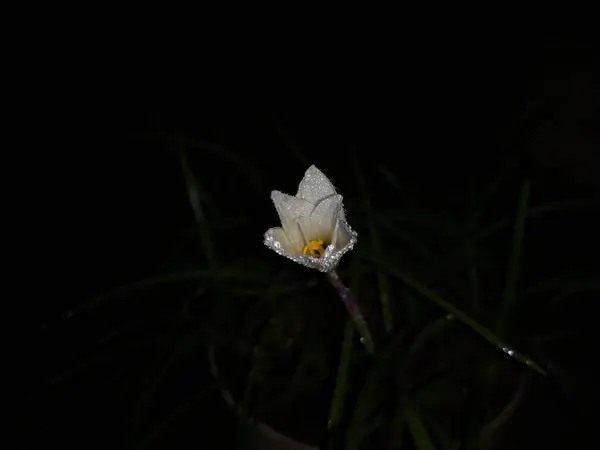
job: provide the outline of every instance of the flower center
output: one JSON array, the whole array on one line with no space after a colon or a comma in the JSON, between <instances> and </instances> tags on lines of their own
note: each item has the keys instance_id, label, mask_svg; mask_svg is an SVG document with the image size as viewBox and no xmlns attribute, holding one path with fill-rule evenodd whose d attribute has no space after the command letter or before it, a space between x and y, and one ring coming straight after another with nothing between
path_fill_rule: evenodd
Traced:
<instances>
[{"instance_id":1,"label":"flower center","mask_svg":"<svg viewBox=\"0 0 600 450\"><path fill-rule=\"evenodd\" d=\"M305 255L310 254L311 257L320 258L325 252L325 248L324 241L320 239L310 241L304 246L303 253Z\"/></svg>"}]
</instances>

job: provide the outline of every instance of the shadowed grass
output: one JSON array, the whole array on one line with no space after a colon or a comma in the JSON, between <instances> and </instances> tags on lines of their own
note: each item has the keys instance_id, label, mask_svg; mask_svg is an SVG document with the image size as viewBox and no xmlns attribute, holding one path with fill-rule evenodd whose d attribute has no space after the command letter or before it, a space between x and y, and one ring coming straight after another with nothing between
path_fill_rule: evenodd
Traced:
<instances>
[{"instance_id":1,"label":"shadowed grass","mask_svg":"<svg viewBox=\"0 0 600 450\"><path fill-rule=\"evenodd\" d=\"M345 450L358 450L363 442L383 421L382 414L378 411L383 394L380 388L382 379L385 375L387 371L375 364L369 372L358 398L354 406L354 413L345 433ZM385 360L379 359L378 364L385 364Z\"/></svg>"},{"instance_id":2,"label":"shadowed grass","mask_svg":"<svg viewBox=\"0 0 600 450\"><path fill-rule=\"evenodd\" d=\"M344 329L344 336L337 373L337 377L333 396L330 408L329 417L327 427L330 429L338 425L342 416L344 398L347 388L348 368L351 357L355 330L354 320L349 316Z\"/></svg>"},{"instance_id":3,"label":"shadowed grass","mask_svg":"<svg viewBox=\"0 0 600 450\"><path fill-rule=\"evenodd\" d=\"M478 312L480 301L480 286L477 262L476 257L476 251L471 241L467 240L464 243L465 255L467 262L469 280L471 288L471 304L473 311Z\"/></svg>"},{"instance_id":4,"label":"shadowed grass","mask_svg":"<svg viewBox=\"0 0 600 450\"><path fill-rule=\"evenodd\" d=\"M113 289L89 299L80 305L64 313L63 316L68 319L81 315L88 314L101 307L106 306L108 302L124 297L138 291L146 290L155 287L159 285L192 280L231 280L240 278L240 272L229 270L214 271L205 269L198 269L157 276L124 285Z\"/></svg>"},{"instance_id":5,"label":"shadowed grass","mask_svg":"<svg viewBox=\"0 0 600 450\"><path fill-rule=\"evenodd\" d=\"M146 372L134 375L140 387L131 412L131 442L135 448L152 448L180 417L191 415L216 388L232 389L238 402L229 408L238 413L240 428L250 423L253 427L260 420L277 427L273 414L285 415L288 422L305 420L290 413L303 395L332 395L329 403L308 411L335 438L326 443L333 449L343 442L346 449L373 448L398 448L412 439L416 448L426 450L468 448L480 434L483 419L469 425L470 437L458 437L445 421L438 421L437 408L452 400L458 412L463 401L445 393L460 393L464 382L489 366L484 345L450 350L459 354L457 364L435 355L451 332L462 332L461 322L491 344L488 354L500 349L508 356L544 375L545 370L525 355L505 344L517 298L547 294L560 301L576 293L600 290L600 280L591 276L578 280L564 276L517 291L526 219L582 205L571 202L528 208L529 184L523 186L515 222L504 218L474 237L451 219L406 210L403 203L378 212L370 197L378 198L379 192L369 192L368 178L354 157L354 177L360 192L360 203L354 207L363 229L368 227L370 244L346 256L353 263L349 286L358 299L380 310L385 332L374 356L367 358L354 349L355 323L347 316L338 360L334 391L330 391L331 349L341 337L316 324L328 303L310 302L321 293L316 288L319 274L290 266L276 269L243 252L231 262L216 246L218 233L232 226L242 234L255 217L220 217L219 205L205 180L197 180L190 165L194 158L185 151L190 147L207 149L239 167L239 171L257 179L250 184L262 190L260 173L241 158L201 141L167 137L179 159L195 224L192 230L183 233L178 253L185 254L187 246L202 247L191 256L202 269L180 270L191 263L178 261L168 266L174 272L125 285L95 298L65 314L70 317L91 313L129 295L173 283L196 285L203 291L193 297L202 311L194 316L175 313L166 318L160 308L158 314L165 323L155 337L139 339L135 326L118 335L117 359L125 359L129 348L149 347ZM222 360L244 370L228 369L212 381L189 389L190 397L157 418L152 413L168 383L176 383L183 366L179 362L196 356L193 349L203 347L205 343L226 349ZM488 259L478 243L509 227L514 224L511 258L506 273L497 326L492 332L478 315L489 300L498 297L486 290ZM97 355L80 361L52 381L56 385L72 380L78 372L91 372L116 355ZM285 334L296 322L280 314L295 302L311 306L300 315L291 307L290 317L299 318L305 332ZM562 334L553 333L537 337L525 336L521 342L549 342L576 335L578 329ZM386 180L405 195L390 169L381 168ZM358 360L367 377L355 377L353 371ZM406 257L404 243L416 256L413 261ZM471 225L475 228L481 214L473 214ZM483 403L478 391L470 401ZM277 330L270 324L275 317L280 321ZM288 363L283 376L275 371ZM373 283L360 284L372 275ZM282 389L267 389L279 382ZM211 307L216 314L203 315ZM297 149L296 160L304 157ZM389 445L378 446L381 438Z\"/></svg>"},{"instance_id":6,"label":"shadowed grass","mask_svg":"<svg viewBox=\"0 0 600 450\"><path fill-rule=\"evenodd\" d=\"M369 227L371 240L373 248L373 253L379 258L382 254L382 250L380 237L377 228L374 211L371 202L367 185L359 166L356 151L353 151L353 159L355 175L359 186L363 208ZM379 291L379 296L381 304L384 327L385 331L389 333L393 328L393 322L392 313L390 307L390 297L388 281L384 273L380 272L377 275Z\"/></svg>"},{"instance_id":7,"label":"shadowed grass","mask_svg":"<svg viewBox=\"0 0 600 450\"><path fill-rule=\"evenodd\" d=\"M376 219L383 229L405 244L405 245L414 250L417 255L425 260L435 274L448 283L456 293L461 294L465 291L463 284L459 278L452 271L455 264L450 262L432 250L413 235L407 232L403 229L401 224L397 223L391 218L382 214L376 217ZM414 220L419 224L423 223L418 216L414 218L404 214L401 221L412 222ZM440 225L438 222L435 229L439 229Z\"/></svg>"},{"instance_id":8,"label":"shadowed grass","mask_svg":"<svg viewBox=\"0 0 600 450\"><path fill-rule=\"evenodd\" d=\"M331 403L327 428L331 429L338 426L342 417L344 400L347 389L347 383L349 367L351 361L352 351L356 327L353 317L348 316L344 331L344 337L342 345L335 386L333 397ZM357 257L353 262L352 271L352 279L350 284L350 288L356 298L360 298L360 272L361 270L360 261Z\"/></svg>"},{"instance_id":9,"label":"shadowed grass","mask_svg":"<svg viewBox=\"0 0 600 450\"><path fill-rule=\"evenodd\" d=\"M135 442L132 448L136 450L143 450L149 448L177 422L183 416L191 413L195 407L199 405L213 392L217 385L208 385L199 390L190 397L187 401L182 404L165 419L158 424L154 429L142 438Z\"/></svg>"},{"instance_id":10,"label":"shadowed grass","mask_svg":"<svg viewBox=\"0 0 600 450\"><path fill-rule=\"evenodd\" d=\"M406 411L406 417L409 429L413 437L415 447L419 450L436 450L433 440L426 427L418 411L411 406L409 406Z\"/></svg>"},{"instance_id":11,"label":"shadowed grass","mask_svg":"<svg viewBox=\"0 0 600 450\"><path fill-rule=\"evenodd\" d=\"M178 362L196 346L202 335L202 327L197 327L191 333L175 344L171 343L165 344L163 353L156 358L152 368L142 381L142 387L135 403L131 420L130 439L133 442L137 441L149 410L153 403L160 385L165 378L169 375ZM209 271L213 273L218 270L215 252L211 237L207 227L207 222L201 200L206 196L193 174L188 162L185 146L181 138L175 137L170 143L179 158L186 185L188 197L200 235L203 252L206 258Z\"/></svg>"},{"instance_id":12,"label":"shadowed grass","mask_svg":"<svg viewBox=\"0 0 600 450\"><path fill-rule=\"evenodd\" d=\"M490 330L462 311L451 303L447 301L428 288L418 282L406 273L393 267L391 263L386 264L378 260L371 260L379 266L379 268L387 273L391 276L400 280L418 292L426 298L453 315L459 320L468 326L486 340L492 344L497 348L502 350L516 360L526 365L532 369L543 375L547 374L545 370L529 357L514 350Z\"/></svg>"},{"instance_id":13,"label":"shadowed grass","mask_svg":"<svg viewBox=\"0 0 600 450\"><path fill-rule=\"evenodd\" d=\"M568 201L545 204L530 208L526 212L526 218L539 218L543 217L547 214L555 213L568 212L573 209L593 207L597 208L600 207L600 202L593 200L575 200L573 201ZM474 234L472 240L474 244L478 243L486 239L507 228L511 225L511 220L508 218L503 218L486 227L484 230Z\"/></svg>"},{"instance_id":14,"label":"shadowed grass","mask_svg":"<svg viewBox=\"0 0 600 450\"><path fill-rule=\"evenodd\" d=\"M510 316L513 310L517 300L516 289L520 270L521 258L527 213L530 193L530 182L525 182L522 188L517 212L515 222L512 246L512 252L507 271L504 291L502 301L498 315L497 329L501 335L506 335L506 330Z\"/></svg>"},{"instance_id":15,"label":"shadowed grass","mask_svg":"<svg viewBox=\"0 0 600 450\"><path fill-rule=\"evenodd\" d=\"M209 269L213 270L217 270L217 262L214 248L207 225L207 220L202 205L201 200L205 195L193 174L188 162L185 148L182 140L178 138L173 144L179 157L184 177L186 184L189 202L194 214L194 217L199 230L202 245L205 256L207 259Z\"/></svg>"}]
</instances>

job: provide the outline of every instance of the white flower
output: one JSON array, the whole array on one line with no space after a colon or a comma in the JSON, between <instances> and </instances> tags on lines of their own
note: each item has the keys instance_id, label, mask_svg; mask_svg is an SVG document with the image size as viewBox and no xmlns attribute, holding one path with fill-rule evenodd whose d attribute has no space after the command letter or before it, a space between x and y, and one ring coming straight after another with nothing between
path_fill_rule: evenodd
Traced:
<instances>
[{"instance_id":1,"label":"white flower","mask_svg":"<svg viewBox=\"0 0 600 450\"><path fill-rule=\"evenodd\" d=\"M357 235L346 222L341 195L337 194L333 185L321 171L313 165L308 168L299 186L298 192L295 197L278 191L272 191L271 196L281 222L282 227L271 228L265 233L264 241L267 246L279 254L305 266L324 272L330 272L336 268L342 256L353 247L357 240Z\"/></svg>"}]
</instances>

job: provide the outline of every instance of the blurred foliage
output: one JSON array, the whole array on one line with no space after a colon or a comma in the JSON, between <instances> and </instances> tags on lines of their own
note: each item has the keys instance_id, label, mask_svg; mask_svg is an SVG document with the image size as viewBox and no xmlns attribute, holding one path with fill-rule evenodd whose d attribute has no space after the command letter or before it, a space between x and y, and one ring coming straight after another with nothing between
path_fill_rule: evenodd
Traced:
<instances>
[{"instance_id":1,"label":"blurred foliage","mask_svg":"<svg viewBox=\"0 0 600 450\"><path fill-rule=\"evenodd\" d=\"M305 169L301 163L286 168L286 186L268 184L269 172L231 149L172 133L131 138L142 142L158 142L165 148L164 159L178 159L194 223L171 241L170 251L153 276L118 287L67 310L58 328L82 341L65 348L62 368L49 374L43 388L27 396L20 411L49 435L69 427L90 404L94 415L128 437L125 443L111 441L111 448L244 448L259 422L302 442L322 448L452 450L490 447L518 404L526 386L553 375L554 364L545 345L564 338L572 339L585 333L585 327L573 331L563 315L588 294L599 291L598 269L585 261L574 271L570 260L550 261L540 250L560 238L556 218L588 214L596 205L562 198L550 202L536 190L536 179L515 170L514 160L456 201L461 207L432 205L417 199L392 166L359 164L319 167L335 181L345 198L348 220L360 235L356 249L345 257L339 272L360 302L377 345L374 357L366 355L339 299L320 274L297 266L261 246L262 233L278 221L267 194L272 187L293 192ZM103 439L90 423L72 432L83 435L91 448ZM299 161L311 160L295 146ZM214 352L214 368L209 364L208 351Z\"/></svg>"}]
</instances>

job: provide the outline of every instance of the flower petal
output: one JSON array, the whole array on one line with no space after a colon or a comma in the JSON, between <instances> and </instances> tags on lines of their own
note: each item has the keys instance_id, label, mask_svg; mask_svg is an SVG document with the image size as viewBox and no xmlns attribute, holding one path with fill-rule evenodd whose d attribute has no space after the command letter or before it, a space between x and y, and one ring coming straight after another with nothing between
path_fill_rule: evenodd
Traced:
<instances>
[{"instance_id":1,"label":"flower petal","mask_svg":"<svg viewBox=\"0 0 600 450\"><path fill-rule=\"evenodd\" d=\"M314 206L308 201L277 191L272 191L271 197L277 211L284 231L289 241L296 252L301 252L306 243L300 225L309 218Z\"/></svg>"},{"instance_id":2,"label":"flower petal","mask_svg":"<svg viewBox=\"0 0 600 450\"><path fill-rule=\"evenodd\" d=\"M268 230L267 234L273 237L275 242L273 243L275 248L281 248L284 252L289 253L293 253L296 251L284 231L282 227L275 227Z\"/></svg>"},{"instance_id":3,"label":"flower petal","mask_svg":"<svg viewBox=\"0 0 600 450\"><path fill-rule=\"evenodd\" d=\"M310 216L310 233L307 237L310 241L319 238L329 243L332 241L334 228L337 220L338 212L340 211L342 203L342 196L338 194L334 194L321 200L314 208Z\"/></svg>"},{"instance_id":4,"label":"flower petal","mask_svg":"<svg viewBox=\"0 0 600 450\"><path fill-rule=\"evenodd\" d=\"M332 195L336 194L336 190L328 178L318 169L312 164L306 171L304 176L299 185L297 197L306 200L315 205L321 200Z\"/></svg>"},{"instance_id":5,"label":"flower petal","mask_svg":"<svg viewBox=\"0 0 600 450\"><path fill-rule=\"evenodd\" d=\"M353 232L348 225L345 219L345 215L342 207L336 218L336 223L334 229L332 240L332 244L338 249L342 249L346 247L354 239L356 242L356 233Z\"/></svg>"}]
</instances>

